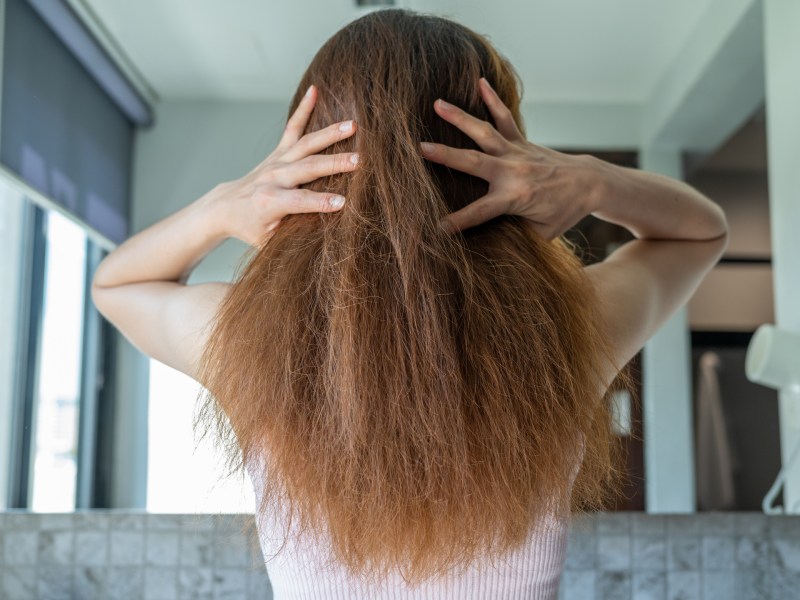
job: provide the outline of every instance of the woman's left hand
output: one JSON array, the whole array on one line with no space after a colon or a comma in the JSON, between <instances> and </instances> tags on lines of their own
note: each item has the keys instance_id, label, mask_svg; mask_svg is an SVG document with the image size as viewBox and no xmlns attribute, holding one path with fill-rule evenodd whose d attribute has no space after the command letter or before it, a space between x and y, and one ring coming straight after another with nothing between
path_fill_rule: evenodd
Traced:
<instances>
[{"instance_id":1,"label":"woman's left hand","mask_svg":"<svg viewBox=\"0 0 800 600\"><path fill-rule=\"evenodd\" d=\"M335 194L316 192L296 187L321 177L354 170L358 161L357 153L345 153L322 155L316 153L355 132L355 123L351 119L302 136L317 99L317 87L312 85L309 89L288 121L282 138L274 151L248 174L234 181L221 183L209 193L209 201L217 203L218 213L223 221L222 226L226 234L254 246L264 246L283 217L295 213L330 212L341 209L345 199Z\"/></svg>"}]
</instances>

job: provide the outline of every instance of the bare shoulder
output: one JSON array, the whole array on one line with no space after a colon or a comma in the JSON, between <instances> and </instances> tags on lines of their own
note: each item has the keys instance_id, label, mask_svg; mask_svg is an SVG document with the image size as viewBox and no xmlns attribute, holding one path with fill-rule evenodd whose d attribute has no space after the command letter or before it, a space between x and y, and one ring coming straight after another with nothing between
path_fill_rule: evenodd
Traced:
<instances>
[{"instance_id":1,"label":"bare shoulder","mask_svg":"<svg viewBox=\"0 0 800 600\"><path fill-rule=\"evenodd\" d=\"M719 260L727 247L728 234L716 238L703 241L635 239L621 246L603 261L586 267L585 271L596 289L602 321L614 351L616 365L622 369L670 317L688 302L706 275ZM619 370L613 365L608 365L604 390L611 383Z\"/></svg>"}]
</instances>

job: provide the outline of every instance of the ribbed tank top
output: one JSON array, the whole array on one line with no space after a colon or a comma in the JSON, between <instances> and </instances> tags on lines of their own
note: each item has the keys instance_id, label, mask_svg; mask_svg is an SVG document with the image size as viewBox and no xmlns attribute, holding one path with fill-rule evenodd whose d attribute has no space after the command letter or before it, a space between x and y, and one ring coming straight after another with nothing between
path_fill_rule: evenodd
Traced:
<instances>
[{"instance_id":1,"label":"ribbed tank top","mask_svg":"<svg viewBox=\"0 0 800 600\"><path fill-rule=\"evenodd\" d=\"M551 516L541 522L529 534L524 545L500 559L475 563L469 568L446 578L432 579L413 587L407 585L398 571L379 587L369 586L352 578L342 566L325 564L328 549L321 544L309 542L307 536L285 538L286 521L275 514L257 515L255 519L261 547L275 600L381 600L385 599L402 600L420 599L433 600L509 599L518 600L556 600L565 559L568 523ZM260 505L264 484L258 479L264 471L254 470L248 466L255 491L256 507ZM580 464L572 472L573 481Z\"/></svg>"}]
</instances>

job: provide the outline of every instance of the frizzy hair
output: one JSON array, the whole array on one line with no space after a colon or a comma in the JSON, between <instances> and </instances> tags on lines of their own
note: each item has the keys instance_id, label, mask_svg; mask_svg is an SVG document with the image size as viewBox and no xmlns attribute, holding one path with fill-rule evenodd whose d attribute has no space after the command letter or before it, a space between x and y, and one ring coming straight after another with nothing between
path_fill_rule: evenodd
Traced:
<instances>
[{"instance_id":1,"label":"frizzy hair","mask_svg":"<svg viewBox=\"0 0 800 600\"><path fill-rule=\"evenodd\" d=\"M306 133L352 117L358 132L326 149L325 153L358 151L361 163L355 171L321 178L303 188L340 193L348 199L341 211L286 216L267 244L248 253L217 315L201 361L201 399L195 425L205 433L213 429L224 449L231 473L257 463L264 491L257 515L285 506L302 533L326 531L333 558L357 577L378 581L396 567L411 584L517 548L542 517L603 508L620 492L622 448L613 432L609 393L620 385L632 387L623 370L608 392L598 384L612 354L600 323L596 296L574 247L562 238L546 242L520 217L504 215L453 235L438 227L439 219L487 193L488 182L426 161L419 152L420 140L478 149L473 141L435 114L432 104L439 96L494 124L476 86L484 75L512 112L521 131L519 76L486 38L446 18L393 9L373 12L346 25L322 46L301 79L287 114L292 114L310 83L318 86L318 99ZM571 474L583 456L574 484Z\"/></svg>"}]
</instances>

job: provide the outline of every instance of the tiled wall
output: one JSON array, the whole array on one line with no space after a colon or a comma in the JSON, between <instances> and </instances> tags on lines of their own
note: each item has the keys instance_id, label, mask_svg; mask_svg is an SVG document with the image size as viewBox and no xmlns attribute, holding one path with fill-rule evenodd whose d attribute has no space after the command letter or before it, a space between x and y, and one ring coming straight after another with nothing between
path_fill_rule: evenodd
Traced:
<instances>
[{"instance_id":1,"label":"tiled wall","mask_svg":"<svg viewBox=\"0 0 800 600\"><path fill-rule=\"evenodd\" d=\"M67 515L34 514L18 512L0 513L0 597L4 600L96 599L101 600L251 599L255 600L270 599L272 595L262 558L257 548L250 548L242 527L252 523L252 515L158 515L111 511L94 511Z\"/></svg>"},{"instance_id":2,"label":"tiled wall","mask_svg":"<svg viewBox=\"0 0 800 600\"><path fill-rule=\"evenodd\" d=\"M560 590L562 600L646 600L729 600L800 599L800 517L768 516L761 513L707 513L661 516L638 513L605 513L596 515L571 529L568 544L568 555Z\"/></svg>"},{"instance_id":3,"label":"tiled wall","mask_svg":"<svg viewBox=\"0 0 800 600\"><path fill-rule=\"evenodd\" d=\"M0 513L0 599L93 599L113 600L198 599L268 599L273 597L258 547L250 547L244 529L252 523L252 515L195 516L142 514L125 511L96 511L61 516L18 512ZM576 522L570 530L567 559L559 596L561 600L693 600L800 599L800 517L770 517L757 513L711 513L659 516L636 513L603 513Z\"/></svg>"}]
</instances>

